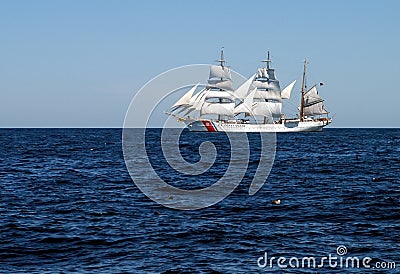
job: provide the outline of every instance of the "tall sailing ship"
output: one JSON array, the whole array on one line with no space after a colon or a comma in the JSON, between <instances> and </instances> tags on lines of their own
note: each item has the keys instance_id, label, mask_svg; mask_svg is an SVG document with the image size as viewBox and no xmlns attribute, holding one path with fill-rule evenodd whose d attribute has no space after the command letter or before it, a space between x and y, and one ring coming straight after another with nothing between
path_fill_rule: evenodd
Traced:
<instances>
[{"instance_id":1,"label":"tall sailing ship","mask_svg":"<svg viewBox=\"0 0 400 274\"><path fill-rule=\"evenodd\" d=\"M296 81L295 80L281 91L279 80L275 77L275 70L270 67L271 62L269 50L266 60L261 61L266 63L266 67L260 68L238 88L234 90L230 67L225 65L224 52L222 47L220 60L216 60L220 65L211 65L208 82L199 92L200 83L194 86L172 106L170 112L165 113L177 118L179 122L184 122L190 131L227 132L295 132L318 131L332 122L324 106L324 100L318 95L317 84L306 90L306 59L304 63L301 96L298 117L288 118L282 111L284 100L290 99L291 93Z\"/></svg>"}]
</instances>

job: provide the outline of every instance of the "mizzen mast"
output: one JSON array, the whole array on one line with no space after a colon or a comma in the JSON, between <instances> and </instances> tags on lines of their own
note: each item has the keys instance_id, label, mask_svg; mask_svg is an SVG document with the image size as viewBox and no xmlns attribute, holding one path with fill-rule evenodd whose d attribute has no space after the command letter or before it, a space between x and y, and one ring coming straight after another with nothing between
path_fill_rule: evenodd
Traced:
<instances>
[{"instance_id":1,"label":"mizzen mast","mask_svg":"<svg viewBox=\"0 0 400 274\"><path fill-rule=\"evenodd\" d=\"M304 101L305 87L306 89L305 84L306 70L306 66L307 62L305 58L304 63L303 73L302 84L301 94L300 111L299 115L300 121L301 122L302 122L304 118Z\"/></svg>"}]
</instances>

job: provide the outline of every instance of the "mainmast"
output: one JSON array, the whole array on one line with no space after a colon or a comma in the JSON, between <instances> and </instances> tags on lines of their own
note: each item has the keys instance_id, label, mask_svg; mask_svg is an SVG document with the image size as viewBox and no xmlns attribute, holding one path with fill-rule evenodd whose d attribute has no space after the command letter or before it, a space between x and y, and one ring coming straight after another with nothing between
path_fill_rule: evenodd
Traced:
<instances>
[{"instance_id":1,"label":"mainmast","mask_svg":"<svg viewBox=\"0 0 400 274\"><path fill-rule=\"evenodd\" d=\"M265 60L261 60L261 62L265 62L266 63L266 67L267 71L269 70L270 66L270 61L271 63L270 56L270 52L268 48L267 55L267 59ZM267 118L268 117L264 116L264 124L268 123L267 122ZM265 101L267 101L266 99ZM267 73L266 74L267 76Z\"/></svg>"},{"instance_id":2,"label":"mainmast","mask_svg":"<svg viewBox=\"0 0 400 274\"><path fill-rule=\"evenodd\" d=\"M281 98L281 91L279 82L276 78L275 74L275 70L271 66L270 51L268 48L266 59L260 62L266 63L264 68L259 68L255 78L253 84L257 89L253 99L255 99L253 107L253 114L264 117L264 124L266 124L268 117L274 118L281 114L282 105Z\"/></svg>"},{"instance_id":3,"label":"mainmast","mask_svg":"<svg viewBox=\"0 0 400 274\"><path fill-rule=\"evenodd\" d=\"M220 62L220 66L222 67L223 70L225 61L224 58L224 47L221 47L221 53L220 60L217 61ZM218 120L221 120L221 116L222 115L218 114ZM222 103L222 99L220 97L219 99L219 103ZM222 76L221 78L221 82L223 80ZM222 91L222 89L219 90Z\"/></svg>"},{"instance_id":4,"label":"mainmast","mask_svg":"<svg viewBox=\"0 0 400 274\"><path fill-rule=\"evenodd\" d=\"M217 62L219 62L221 67L224 67L225 60L224 59L224 47L221 47L221 55L220 60L217 60Z\"/></svg>"},{"instance_id":5,"label":"mainmast","mask_svg":"<svg viewBox=\"0 0 400 274\"><path fill-rule=\"evenodd\" d=\"M303 75L302 84L301 95L300 110L299 119L300 117L300 122L302 122L304 117L304 99L305 87L306 89L305 84L306 70L306 66L307 62L305 58L304 62Z\"/></svg>"},{"instance_id":6,"label":"mainmast","mask_svg":"<svg viewBox=\"0 0 400 274\"><path fill-rule=\"evenodd\" d=\"M270 62L271 64L270 56L270 52L268 49L267 54L267 58L266 60L262 60L261 62L265 62L266 64L266 68L269 69L270 69Z\"/></svg>"}]
</instances>

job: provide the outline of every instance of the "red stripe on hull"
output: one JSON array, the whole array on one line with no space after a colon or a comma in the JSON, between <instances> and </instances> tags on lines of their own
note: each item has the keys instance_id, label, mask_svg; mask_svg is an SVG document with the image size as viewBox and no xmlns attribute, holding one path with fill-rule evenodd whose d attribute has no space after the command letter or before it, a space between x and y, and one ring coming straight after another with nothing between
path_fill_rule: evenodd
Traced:
<instances>
[{"instance_id":1,"label":"red stripe on hull","mask_svg":"<svg viewBox=\"0 0 400 274\"><path fill-rule=\"evenodd\" d=\"M207 128L208 132L216 132L214 125L213 126L212 122L208 121L202 121L203 125Z\"/></svg>"}]
</instances>

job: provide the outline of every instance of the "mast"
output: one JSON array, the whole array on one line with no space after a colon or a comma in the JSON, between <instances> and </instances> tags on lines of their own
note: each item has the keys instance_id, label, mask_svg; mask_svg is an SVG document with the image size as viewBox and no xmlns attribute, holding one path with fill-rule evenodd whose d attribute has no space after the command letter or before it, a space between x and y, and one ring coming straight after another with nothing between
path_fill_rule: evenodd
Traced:
<instances>
[{"instance_id":1,"label":"mast","mask_svg":"<svg viewBox=\"0 0 400 274\"><path fill-rule=\"evenodd\" d=\"M224 66L225 61L224 58L224 47L221 47L221 53L220 60L217 60L217 62L219 62L221 67L223 68Z\"/></svg>"},{"instance_id":2,"label":"mast","mask_svg":"<svg viewBox=\"0 0 400 274\"><path fill-rule=\"evenodd\" d=\"M257 88L257 92L252 99L256 99L252 107L253 114L257 116L264 116L264 124L268 123L269 118L274 122L274 118L281 114L282 107L281 96L281 91L279 82L276 78L275 74L275 70L271 67L271 63L270 50L268 49L266 56L267 58L260 61L266 64L262 68L258 68L258 71L253 81L253 85Z\"/></svg>"},{"instance_id":3,"label":"mast","mask_svg":"<svg viewBox=\"0 0 400 274\"><path fill-rule=\"evenodd\" d=\"M303 75L302 84L301 95L300 110L299 119L300 117L300 122L304 121L303 120L304 108L304 100L305 84L306 70L306 66L307 62L305 58L304 62Z\"/></svg>"},{"instance_id":4,"label":"mast","mask_svg":"<svg viewBox=\"0 0 400 274\"><path fill-rule=\"evenodd\" d=\"M267 54L267 58L266 60L262 60L261 62L265 62L266 64L266 68L269 69L270 69L270 62L271 64L270 55L270 51L268 48Z\"/></svg>"},{"instance_id":5,"label":"mast","mask_svg":"<svg viewBox=\"0 0 400 274\"><path fill-rule=\"evenodd\" d=\"M268 48L267 54L267 58L268 59L264 60L261 61L266 63L267 72L270 68L270 64L271 62L270 55L270 51ZM268 123L267 122L267 118L268 117L264 116L264 124ZM266 102L269 100L265 100Z\"/></svg>"},{"instance_id":6,"label":"mast","mask_svg":"<svg viewBox=\"0 0 400 274\"><path fill-rule=\"evenodd\" d=\"M224 67L224 62L225 64L224 55L224 47L221 47L221 53L220 60L217 60L217 62L220 62L220 65L223 69ZM221 120L221 116L222 115L218 114L218 120ZM220 97L219 102L222 103L222 99ZM222 76L221 78L221 82L223 80ZM223 90L221 89L220 89L221 91Z\"/></svg>"}]
</instances>

